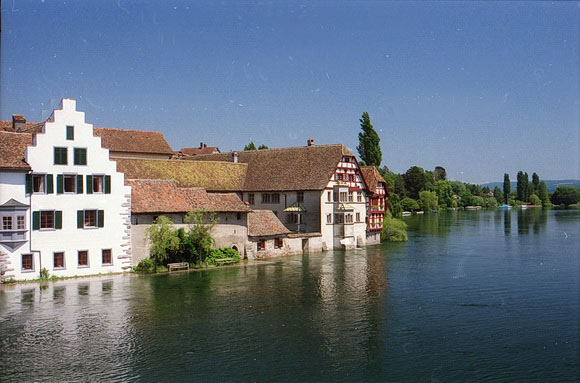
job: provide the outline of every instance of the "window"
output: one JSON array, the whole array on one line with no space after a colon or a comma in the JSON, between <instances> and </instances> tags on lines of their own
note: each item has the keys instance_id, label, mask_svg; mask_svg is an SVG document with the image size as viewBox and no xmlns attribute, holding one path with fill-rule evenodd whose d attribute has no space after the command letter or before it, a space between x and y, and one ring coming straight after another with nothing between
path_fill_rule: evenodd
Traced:
<instances>
[{"instance_id":1,"label":"window","mask_svg":"<svg viewBox=\"0 0 580 383\"><path fill-rule=\"evenodd\" d=\"M10 216L3 216L2 219L2 230L12 230L13 226L12 225L12 217Z\"/></svg>"},{"instance_id":2,"label":"window","mask_svg":"<svg viewBox=\"0 0 580 383\"><path fill-rule=\"evenodd\" d=\"M78 251L78 266L81 267L87 267L89 266L88 259L88 251L84 250L80 251Z\"/></svg>"},{"instance_id":3,"label":"window","mask_svg":"<svg viewBox=\"0 0 580 383\"><path fill-rule=\"evenodd\" d=\"M103 193L104 191L104 176L100 175L102 176L93 176L92 179L93 183L92 187L93 193Z\"/></svg>"},{"instance_id":4,"label":"window","mask_svg":"<svg viewBox=\"0 0 580 383\"><path fill-rule=\"evenodd\" d=\"M74 126L66 126L66 139L69 140L74 140Z\"/></svg>"},{"instance_id":5,"label":"window","mask_svg":"<svg viewBox=\"0 0 580 383\"><path fill-rule=\"evenodd\" d=\"M297 202L304 202L304 192L302 191L298 191L297 194Z\"/></svg>"},{"instance_id":6,"label":"window","mask_svg":"<svg viewBox=\"0 0 580 383\"><path fill-rule=\"evenodd\" d=\"M85 210L84 213L84 227L96 227L97 225L97 210Z\"/></svg>"},{"instance_id":7,"label":"window","mask_svg":"<svg viewBox=\"0 0 580 383\"><path fill-rule=\"evenodd\" d=\"M81 229L84 228L94 228L98 227L100 228L104 227L104 210L86 209L88 210L77 210L77 228Z\"/></svg>"},{"instance_id":8,"label":"window","mask_svg":"<svg viewBox=\"0 0 580 383\"><path fill-rule=\"evenodd\" d=\"M264 240L259 240L257 244L257 250L260 251L265 250L265 245L266 241Z\"/></svg>"},{"instance_id":9,"label":"window","mask_svg":"<svg viewBox=\"0 0 580 383\"><path fill-rule=\"evenodd\" d=\"M327 199L330 203L332 200L332 192L328 191L327 194Z\"/></svg>"},{"instance_id":10,"label":"window","mask_svg":"<svg viewBox=\"0 0 580 383\"><path fill-rule=\"evenodd\" d=\"M271 203L279 203L280 199L280 194L276 193L271 195Z\"/></svg>"},{"instance_id":11,"label":"window","mask_svg":"<svg viewBox=\"0 0 580 383\"><path fill-rule=\"evenodd\" d=\"M112 250L110 249L103 249L102 252L102 264L105 265L112 265Z\"/></svg>"},{"instance_id":12,"label":"window","mask_svg":"<svg viewBox=\"0 0 580 383\"><path fill-rule=\"evenodd\" d=\"M347 200L347 192L342 192L338 193L340 194L340 202L346 202Z\"/></svg>"},{"instance_id":13,"label":"window","mask_svg":"<svg viewBox=\"0 0 580 383\"><path fill-rule=\"evenodd\" d=\"M74 165L87 165L87 149L83 148L74 148Z\"/></svg>"},{"instance_id":14,"label":"window","mask_svg":"<svg viewBox=\"0 0 580 383\"><path fill-rule=\"evenodd\" d=\"M64 252L55 252L57 253L53 253L53 268L56 269L64 269L65 265Z\"/></svg>"},{"instance_id":15,"label":"window","mask_svg":"<svg viewBox=\"0 0 580 383\"><path fill-rule=\"evenodd\" d=\"M241 220L241 213L238 212L237 215L237 220Z\"/></svg>"},{"instance_id":16,"label":"window","mask_svg":"<svg viewBox=\"0 0 580 383\"><path fill-rule=\"evenodd\" d=\"M250 205L256 204L255 203L255 198L253 193L249 193L251 194L248 194L248 201Z\"/></svg>"},{"instance_id":17,"label":"window","mask_svg":"<svg viewBox=\"0 0 580 383\"><path fill-rule=\"evenodd\" d=\"M336 178L338 181L342 181L343 179L343 174L340 174L340 173L336 175Z\"/></svg>"},{"instance_id":18,"label":"window","mask_svg":"<svg viewBox=\"0 0 580 383\"><path fill-rule=\"evenodd\" d=\"M270 203L270 194L264 193L262 195L262 203Z\"/></svg>"},{"instance_id":19,"label":"window","mask_svg":"<svg viewBox=\"0 0 580 383\"><path fill-rule=\"evenodd\" d=\"M356 215L356 222L361 222L360 213L357 212Z\"/></svg>"},{"instance_id":20,"label":"window","mask_svg":"<svg viewBox=\"0 0 580 383\"><path fill-rule=\"evenodd\" d=\"M332 222L332 214L327 214L327 224L331 224Z\"/></svg>"},{"instance_id":21,"label":"window","mask_svg":"<svg viewBox=\"0 0 580 383\"><path fill-rule=\"evenodd\" d=\"M67 148L65 147L55 147L54 150L54 164L57 165L67 165L68 161L67 156L68 158L67 152Z\"/></svg>"},{"instance_id":22,"label":"window","mask_svg":"<svg viewBox=\"0 0 580 383\"><path fill-rule=\"evenodd\" d=\"M353 222L352 218L353 218L352 214L346 214L345 217L345 222L348 224L352 224Z\"/></svg>"},{"instance_id":23,"label":"window","mask_svg":"<svg viewBox=\"0 0 580 383\"><path fill-rule=\"evenodd\" d=\"M86 184L87 188L86 193L89 194L96 193L100 193L111 194L111 176L107 175L86 175Z\"/></svg>"},{"instance_id":24,"label":"window","mask_svg":"<svg viewBox=\"0 0 580 383\"><path fill-rule=\"evenodd\" d=\"M26 227L25 222L25 216L17 216L17 230L25 230Z\"/></svg>"},{"instance_id":25,"label":"window","mask_svg":"<svg viewBox=\"0 0 580 383\"><path fill-rule=\"evenodd\" d=\"M357 202L362 202L362 194L361 192L357 192Z\"/></svg>"},{"instance_id":26,"label":"window","mask_svg":"<svg viewBox=\"0 0 580 383\"><path fill-rule=\"evenodd\" d=\"M64 192L67 193L76 193L76 179L77 179L76 175L64 175Z\"/></svg>"},{"instance_id":27,"label":"window","mask_svg":"<svg viewBox=\"0 0 580 383\"><path fill-rule=\"evenodd\" d=\"M31 254L22 254L22 270L25 271L32 271L34 270L33 259L33 255Z\"/></svg>"},{"instance_id":28,"label":"window","mask_svg":"<svg viewBox=\"0 0 580 383\"><path fill-rule=\"evenodd\" d=\"M350 162L350 158L346 157L343 159L344 162L349 163Z\"/></svg>"},{"instance_id":29,"label":"window","mask_svg":"<svg viewBox=\"0 0 580 383\"><path fill-rule=\"evenodd\" d=\"M336 214L335 217L335 224L340 224L344 223L344 214Z\"/></svg>"},{"instance_id":30,"label":"window","mask_svg":"<svg viewBox=\"0 0 580 383\"><path fill-rule=\"evenodd\" d=\"M334 192L333 195L334 201L337 202L338 202L338 192Z\"/></svg>"},{"instance_id":31,"label":"window","mask_svg":"<svg viewBox=\"0 0 580 383\"><path fill-rule=\"evenodd\" d=\"M55 228L54 221L54 211L41 211L40 214L40 229L53 229Z\"/></svg>"},{"instance_id":32,"label":"window","mask_svg":"<svg viewBox=\"0 0 580 383\"><path fill-rule=\"evenodd\" d=\"M32 183L33 189L31 190L35 193L45 193L46 190L45 185L46 175L32 175Z\"/></svg>"},{"instance_id":33,"label":"window","mask_svg":"<svg viewBox=\"0 0 580 383\"><path fill-rule=\"evenodd\" d=\"M353 192L351 191L349 191L348 194L348 200L349 202L353 202L354 200L353 196Z\"/></svg>"},{"instance_id":34,"label":"window","mask_svg":"<svg viewBox=\"0 0 580 383\"><path fill-rule=\"evenodd\" d=\"M277 249L279 249L283 247L283 239L281 238L275 238L274 243L274 247Z\"/></svg>"}]
</instances>

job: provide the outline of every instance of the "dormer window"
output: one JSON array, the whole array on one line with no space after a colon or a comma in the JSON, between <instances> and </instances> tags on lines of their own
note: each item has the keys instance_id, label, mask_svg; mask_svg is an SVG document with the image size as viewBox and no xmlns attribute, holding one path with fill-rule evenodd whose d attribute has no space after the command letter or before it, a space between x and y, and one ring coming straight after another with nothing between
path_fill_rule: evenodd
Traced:
<instances>
[{"instance_id":1,"label":"dormer window","mask_svg":"<svg viewBox=\"0 0 580 383\"><path fill-rule=\"evenodd\" d=\"M66 126L66 139L69 140L74 140L74 126Z\"/></svg>"}]
</instances>

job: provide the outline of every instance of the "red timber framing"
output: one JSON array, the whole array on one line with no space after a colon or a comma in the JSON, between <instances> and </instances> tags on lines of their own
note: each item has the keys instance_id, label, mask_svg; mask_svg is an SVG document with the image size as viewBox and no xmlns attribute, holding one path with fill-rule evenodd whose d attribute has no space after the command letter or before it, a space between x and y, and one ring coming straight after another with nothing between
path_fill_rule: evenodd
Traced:
<instances>
[{"instance_id":1,"label":"red timber framing","mask_svg":"<svg viewBox=\"0 0 580 383\"><path fill-rule=\"evenodd\" d=\"M387 195L385 182L378 182L375 190L371 191L368 198L369 202L367 205L367 231L371 232L376 231L382 230L385 211L387 209L386 200Z\"/></svg>"},{"instance_id":2,"label":"red timber framing","mask_svg":"<svg viewBox=\"0 0 580 383\"><path fill-rule=\"evenodd\" d=\"M357 162L355 157L344 156L338 164L330 180L341 184L348 185L349 191L362 191L367 190L364 180L360 172L359 166ZM332 187L327 187L326 190L332 190Z\"/></svg>"}]
</instances>

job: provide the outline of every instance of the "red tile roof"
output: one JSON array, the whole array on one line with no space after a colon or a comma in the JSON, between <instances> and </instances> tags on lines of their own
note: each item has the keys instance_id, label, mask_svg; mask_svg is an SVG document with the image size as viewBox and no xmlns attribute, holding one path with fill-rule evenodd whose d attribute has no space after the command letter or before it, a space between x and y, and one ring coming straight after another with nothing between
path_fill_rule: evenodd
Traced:
<instances>
[{"instance_id":1,"label":"red tile roof","mask_svg":"<svg viewBox=\"0 0 580 383\"><path fill-rule=\"evenodd\" d=\"M26 122L23 129L17 131L13 127L12 121L8 120L0 120L0 131L14 132L21 133L40 133L44 125L44 122L36 123L38 122Z\"/></svg>"},{"instance_id":2,"label":"red tile roof","mask_svg":"<svg viewBox=\"0 0 580 383\"><path fill-rule=\"evenodd\" d=\"M364 180L366 184L370 191L374 193L376 189L379 182L383 182L386 189L387 185L386 182L374 166L361 166L360 169Z\"/></svg>"},{"instance_id":3,"label":"red tile roof","mask_svg":"<svg viewBox=\"0 0 580 383\"><path fill-rule=\"evenodd\" d=\"M139 153L156 154L166 154L170 157L174 153L161 132L107 128L93 127L93 134L100 137L103 147L115 152Z\"/></svg>"},{"instance_id":4,"label":"red tile roof","mask_svg":"<svg viewBox=\"0 0 580 383\"><path fill-rule=\"evenodd\" d=\"M125 184L132 187L132 197L131 208L133 213L182 213L194 210L204 210L214 212L248 212L252 210L233 193L221 194L210 194L200 188L178 188L175 182L170 180L158 180L126 179Z\"/></svg>"},{"instance_id":5,"label":"red tile roof","mask_svg":"<svg viewBox=\"0 0 580 383\"><path fill-rule=\"evenodd\" d=\"M244 184L244 191L285 191L308 190L321 190L326 187L339 162L343 156L355 157L343 144L327 145L243 151L238 152L238 162L248 164L248 168ZM201 155L185 158L184 161L221 161L232 162L233 152L208 155Z\"/></svg>"},{"instance_id":6,"label":"red tile roof","mask_svg":"<svg viewBox=\"0 0 580 383\"><path fill-rule=\"evenodd\" d=\"M271 210L254 210L248 214L248 235L252 237L277 236L290 234L290 232L280 221L276 215Z\"/></svg>"},{"instance_id":7,"label":"red tile roof","mask_svg":"<svg viewBox=\"0 0 580 383\"><path fill-rule=\"evenodd\" d=\"M183 148L179 151L185 155L191 156L200 155L205 155L209 154L220 153L219 148L217 147L211 147L203 146L205 147Z\"/></svg>"},{"instance_id":8,"label":"red tile roof","mask_svg":"<svg viewBox=\"0 0 580 383\"><path fill-rule=\"evenodd\" d=\"M31 170L30 166L24 161L24 154L27 146L32 145L32 134L24 133L17 133L2 131L0 131L0 169L7 170Z\"/></svg>"}]
</instances>

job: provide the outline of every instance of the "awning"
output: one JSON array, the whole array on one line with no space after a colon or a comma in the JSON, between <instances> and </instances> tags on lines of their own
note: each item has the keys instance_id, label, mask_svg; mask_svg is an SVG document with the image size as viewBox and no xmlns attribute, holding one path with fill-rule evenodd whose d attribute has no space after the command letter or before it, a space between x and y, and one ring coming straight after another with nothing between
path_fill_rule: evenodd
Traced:
<instances>
[{"instance_id":1,"label":"awning","mask_svg":"<svg viewBox=\"0 0 580 383\"><path fill-rule=\"evenodd\" d=\"M284 212L306 212L306 210L303 206L298 203L295 203L293 204L285 209L284 208Z\"/></svg>"}]
</instances>

